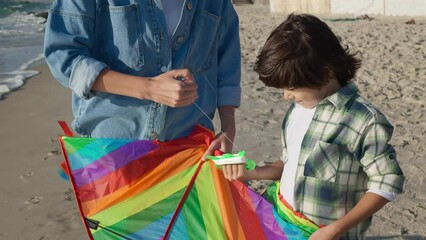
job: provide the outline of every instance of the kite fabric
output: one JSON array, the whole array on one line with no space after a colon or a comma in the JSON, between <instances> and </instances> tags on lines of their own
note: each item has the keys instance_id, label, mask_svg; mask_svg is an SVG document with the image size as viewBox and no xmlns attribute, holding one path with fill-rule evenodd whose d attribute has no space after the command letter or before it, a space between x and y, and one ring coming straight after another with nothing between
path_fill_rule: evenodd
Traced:
<instances>
[{"instance_id":1,"label":"kite fabric","mask_svg":"<svg viewBox=\"0 0 426 240\"><path fill-rule=\"evenodd\" d=\"M61 135L60 140L66 163L66 171L71 181L83 222L90 239L210 239L214 240L229 239L241 240L248 239L295 239L308 239L312 225L302 221L290 223L281 218L280 214L291 214L274 205L239 181L229 181L224 178L220 169L211 161L200 160L215 135L210 130L197 126L189 136L175 140L164 142L140 140L87 138Z\"/></svg>"}]
</instances>

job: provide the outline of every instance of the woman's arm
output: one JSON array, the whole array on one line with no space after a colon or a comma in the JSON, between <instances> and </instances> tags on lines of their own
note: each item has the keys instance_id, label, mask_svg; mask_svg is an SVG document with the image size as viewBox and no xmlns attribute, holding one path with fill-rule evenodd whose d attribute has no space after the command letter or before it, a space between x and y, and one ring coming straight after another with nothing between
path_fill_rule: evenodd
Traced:
<instances>
[{"instance_id":1,"label":"woman's arm","mask_svg":"<svg viewBox=\"0 0 426 240\"><path fill-rule=\"evenodd\" d=\"M157 76L155 77L142 77L129 75L108 69L104 69L96 80L93 85L92 90L105 92L132 97L142 99L148 99L158 103L164 104L173 107L179 107L191 104L197 99L197 85L188 69L173 70ZM183 78L183 81L176 79Z\"/></svg>"}]
</instances>

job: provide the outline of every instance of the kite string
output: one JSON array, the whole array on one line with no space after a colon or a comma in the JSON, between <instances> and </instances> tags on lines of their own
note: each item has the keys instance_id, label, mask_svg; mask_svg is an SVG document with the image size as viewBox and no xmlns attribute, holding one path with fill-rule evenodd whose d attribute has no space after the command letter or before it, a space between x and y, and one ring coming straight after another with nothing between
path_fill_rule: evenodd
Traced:
<instances>
[{"instance_id":1,"label":"kite string","mask_svg":"<svg viewBox=\"0 0 426 240\"><path fill-rule=\"evenodd\" d=\"M212 124L215 129L221 129L214 123L213 119L211 119L205 111L194 101L193 103L204 115ZM225 136L225 137L233 146L234 147L240 152L241 150L225 133L221 130L219 130L222 135ZM186 79L182 76L175 76L174 78L177 80L183 81Z\"/></svg>"},{"instance_id":2,"label":"kite string","mask_svg":"<svg viewBox=\"0 0 426 240\"><path fill-rule=\"evenodd\" d=\"M208 115L196 102L192 103L203 113L206 118L210 120L210 121L213 125L215 129L220 129ZM221 130L219 130L222 135L225 136L225 137L233 146L234 147L240 152L241 150L225 133Z\"/></svg>"}]
</instances>

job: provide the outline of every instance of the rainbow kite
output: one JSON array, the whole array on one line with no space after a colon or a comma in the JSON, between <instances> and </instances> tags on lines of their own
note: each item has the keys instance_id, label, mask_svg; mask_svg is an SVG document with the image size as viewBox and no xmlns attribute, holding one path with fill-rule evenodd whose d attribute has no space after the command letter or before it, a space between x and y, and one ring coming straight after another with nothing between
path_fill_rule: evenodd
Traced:
<instances>
[{"instance_id":1,"label":"rainbow kite","mask_svg":"<svg viewBox=\"0 0 426 240\"><path fill-rule=\"evenodd\" d=\"M210 239L214 240L229 239L307 239L311 233L318 228L314 225L309 227L309 222L291 223L279 217L280 212L279 207L273 205L239 181L230 182L224 178L220 169L211 161L200 161L201 157L214 137L212 132L201 127L197 126L190 136L176 140L165 142L138 140L84 138L71 136L70 131L66 131L68 136L59 137L66 162L66 171L71 180L82 219L90 239Z\"/></svg>"}]
</instances>

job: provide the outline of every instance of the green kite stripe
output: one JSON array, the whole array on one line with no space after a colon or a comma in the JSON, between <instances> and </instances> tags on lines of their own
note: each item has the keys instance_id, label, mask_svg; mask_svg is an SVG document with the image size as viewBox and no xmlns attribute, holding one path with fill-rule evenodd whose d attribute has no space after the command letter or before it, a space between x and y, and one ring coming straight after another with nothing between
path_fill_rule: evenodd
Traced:
<instances>
[{"instance_id":1,"label":"green kite stripe","mask_svg":"<svg viewBox=\"0 0 426 240\"><path fill-rule=\"evenodd\" d=\"M108 208L103 211L92 216L90 218L98 221L105 222L107 226L113 225L118 222L138 212L142 211L146 208L174 194L178 190L182 189L186 187L195 170L196 166L193 166L175 175L175 176L162 181L141 193L116 204Z\"/></svg>"},{"instance_id":2,"label":"green kite stripe","mask_svg":"<svg viewBox=\"0 0 426 240\"><path fill-rule=\"evenodd\" d=\"M195 183L196 189L209 189L210 191L198 191L198 197L202 207L201 206L202 217L205 223L209 223L206 226L207 238L204 239L216 240L221 239L226 239L225 233L223 230L224 228L219 204L217 200L217 195L214 181L209 164L207 163L202 167Z\"/></svg>"},{"instance_id":3,"label":"green kite stripe","mask_svg":"<svg viewBox=\"0 0 426 240\"><path fill-rule=\"evenodd\" d=\"M120 233L126 236L134 233L139 231L154 222L171 213L175 211L176 206L183 194L184 190L185 189L181 189L173 194L151 206L128 217L114 224L106 227L112 230L118 231L122 230ZM92 235L96 238L102 235L109 234L107 230L101 229ZM103 222L98 219L101 225ZM150 221L146 221L147 218Z\"/></svg>"}]
</instances>

